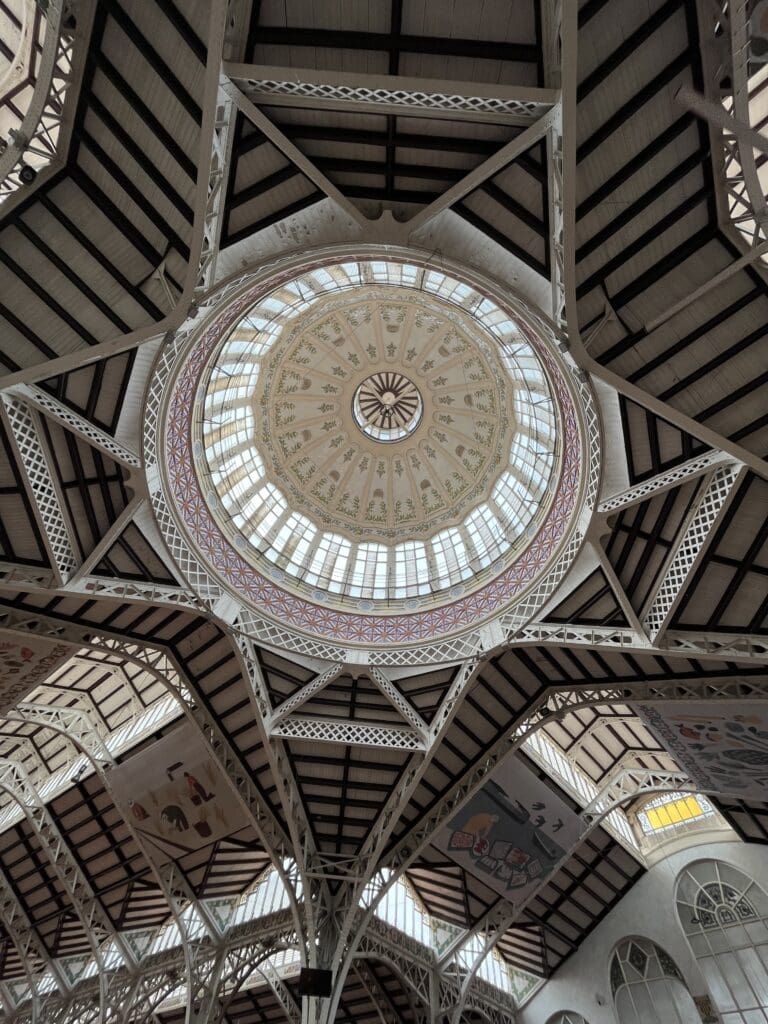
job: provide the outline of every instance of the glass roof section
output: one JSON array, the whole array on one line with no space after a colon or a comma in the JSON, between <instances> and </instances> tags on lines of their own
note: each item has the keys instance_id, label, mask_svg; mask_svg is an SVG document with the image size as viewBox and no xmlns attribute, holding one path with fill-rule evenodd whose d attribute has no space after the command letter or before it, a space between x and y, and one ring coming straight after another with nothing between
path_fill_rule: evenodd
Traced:
<instances>
[{"instance_id":1,"label":"glass roof section","mask_svg":"<svg viewBox=\"0 0 768 1024\"><path fill-rule=\"evenodd\" d=\"M30 185L38 174L57 154L64 100L72 77L73 34L71 29L61 30L65 20L62 14L63 4L51 4L46 0L4 0L0 5L0 205L19 188Z\"/></svg>"},{"instance_id":2,"label":"glass roof section","mask_svg":"<svg viewBox=\"0 0 768 1024\"><path fill-rule=\"evenodd\" d=\"M472 286L445 273L404 262L364 259L309 270L265 294L231 329L209 365L196 449L197 469L215 515L254 564L301 591L352 600L365 609L410 601L414 607L463 592L497 575L528 544L551 501L558 462L558 416L546 373L524 326Z\"/></svg>"},{"instance_id":3,"label":"glass roof section","mask_svg":"<svg viewBox=\"0 0 768 1024\"><path fill-rule=\"evenodd\" d=\"M674 793L659 797L645 804L642 811L638 812L638 820L644 833L655 833L676 828L680 825L713 814L713 808L705 797L692 794Z\"/></svg>"}]
</instances>

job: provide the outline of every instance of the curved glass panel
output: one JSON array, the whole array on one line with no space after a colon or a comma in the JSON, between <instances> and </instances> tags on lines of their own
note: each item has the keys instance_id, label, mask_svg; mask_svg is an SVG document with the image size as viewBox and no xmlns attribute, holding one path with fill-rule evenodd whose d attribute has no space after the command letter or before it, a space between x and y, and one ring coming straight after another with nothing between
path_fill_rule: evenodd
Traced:
<instances>
[{"instance_id":1,"label":"curved glass panel","mask_svg":"<svg viewBox=\"0 0 768 1024\"><path fill-rule=\"evenodd\" d=\"M678 879L676 898L679 921L705 978L721 1020L726 1024L764 1024L768 1019L768 894L750 877L728 863L706 859L687 866Z\"/></svg>"},{"instance_id":2,"label":"curved glass panel","mask_svg":"<svg viewBox=\"0 0 768 1024\"><path fill-rule=\"evenodd\" d=\"M524 327L470 285L444 273L403 262L363 259L312 269L268 292L239 319L218 349L206 377L199 471L215 493L214 512L239 532L255 565L268 561L286 582L361 602L429 601L444 591L464 590L502 570L533 536L552 500L559 462L557 412L546 373Z\"/></svg>"},{"instance_id":3,"label":"curved glass panel","mask_svg":"<svg viewBox=\"0 0 768 1024\"><path fill-rule=\"evenodd\" d=\"M701 1017L676 964L663 949L647 939L633 938L620 943L613 955L610 967L610 980L617 1017L623 1024L646 1024L650 1021L663 1021L667 1024L701 1024Z\"/></svg>"}]
</instances>

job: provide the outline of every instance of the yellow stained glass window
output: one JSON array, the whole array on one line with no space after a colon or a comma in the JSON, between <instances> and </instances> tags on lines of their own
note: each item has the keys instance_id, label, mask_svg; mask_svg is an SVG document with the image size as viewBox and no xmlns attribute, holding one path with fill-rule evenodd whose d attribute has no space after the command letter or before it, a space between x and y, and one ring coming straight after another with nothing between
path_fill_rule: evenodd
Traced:
<instances>
[{"instance_id":1,"label":"yellow stained glass window","mask_svg":"<svg viewBox=\"0 0 768 1024\"><path fill-rule=\"evenodd\" d=\"M705 813L697 797L693 796L676 798L646 810L648 824L652 830L659 830L681 822L693 819L701 816Z\"/></svg>"}]
</instances>

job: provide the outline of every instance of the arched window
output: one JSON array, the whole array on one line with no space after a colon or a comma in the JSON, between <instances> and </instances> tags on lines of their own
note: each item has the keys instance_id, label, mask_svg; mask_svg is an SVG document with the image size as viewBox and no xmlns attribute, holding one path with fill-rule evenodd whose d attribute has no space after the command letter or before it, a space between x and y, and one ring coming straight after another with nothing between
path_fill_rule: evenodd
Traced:
<instances>
[{"instance_id":1,"label":"arched window","mask_svg":"<svg viewBox=\"0 0 768 1024\"><path fill-rule=\"evenodd\" d=\"M726 863L711 860L694 863L683 871L678 881L676 899L680 922L721 1014L723 1024L768 1024L768 896L753 879Z\"/></svg>"},{"instance_id":2,"label":"arched window","mask_svg":"<svg viewBox=\"0 0 768 1024\"><path fill-rule=\"evenodd\" d=\"M616 949L611 960L610 973L611 988L617 1017L619 1024L647 1024L651 1021L662 1021L666 1024L701 1024L700 1015L675 963L665 951L646 939L634 938L623 941Z\"/></svg>"},{"instance_id":3,"label":"arched window","mask_svg":"<svg viewBox=\"0 0 768 1024\"><path fill-rule=\"evenodd\" d=\"M589 1024L582 1015L572 1011L560 1011L550 1018L547 1024Z\"/></svg>"}]
</instances>

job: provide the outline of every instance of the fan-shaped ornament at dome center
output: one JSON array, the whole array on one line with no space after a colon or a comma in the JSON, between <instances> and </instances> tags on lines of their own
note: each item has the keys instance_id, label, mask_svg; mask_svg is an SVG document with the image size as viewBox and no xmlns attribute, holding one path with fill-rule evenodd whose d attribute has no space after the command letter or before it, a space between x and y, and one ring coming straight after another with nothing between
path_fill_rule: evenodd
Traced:
<instances>
[{"instance_id":1,"label":"fan-shaped ornament at dome center","mask_svg":"<svg viewBox=\"0 0 768 1024\"><path fill-rule=\"evenodd\" d=\"M353 413L356 424L366 436L382 443L391 443L405 439L419 426L423 412L423 399L417 386L403 373L393 370L374 372L356 387L353 402Z\"/></svg>"}]
</instances>

